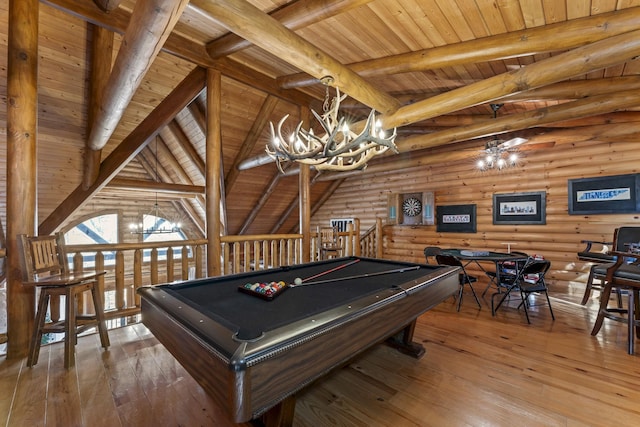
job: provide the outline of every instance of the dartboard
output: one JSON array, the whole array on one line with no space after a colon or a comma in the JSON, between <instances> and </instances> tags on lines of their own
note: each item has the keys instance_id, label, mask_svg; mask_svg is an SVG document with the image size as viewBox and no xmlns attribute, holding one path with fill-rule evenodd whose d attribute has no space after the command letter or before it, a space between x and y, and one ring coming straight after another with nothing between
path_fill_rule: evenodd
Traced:
<instances>
[{"instance_id":1,"label":"dartboard","mask_svg":"<svg viewBox=\"0 0 640 427\"><path fill-rule=\"evenodd\" d=\"M422 204L420 200L416 198L408 198L404 200L402 205L403 213L408 216L416 216L420 214L422 210Z\"/></svg>"}]
</instances>

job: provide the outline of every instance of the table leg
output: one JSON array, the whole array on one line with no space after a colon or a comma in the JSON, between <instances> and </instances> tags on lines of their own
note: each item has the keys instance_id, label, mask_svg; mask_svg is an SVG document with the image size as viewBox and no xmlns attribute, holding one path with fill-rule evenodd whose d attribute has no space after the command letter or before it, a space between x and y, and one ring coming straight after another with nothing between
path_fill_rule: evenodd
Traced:
<instances>
[{"instance_id":1,"label":"table leg","mask_svg":"<svg viewBox=\"0 0 640 427\"><path fill-rule=\"evenodd\" d=\"M420 343L413 342L413 338L416 322L416 319L399 332L386 340L387 344L397 349L401 352L417 359L421 358L426 353L424 348Z\"/></svg>"},{"instance_id":2,"label":"table leg","mask_svg":"<svg viewBox=\"0 0 640 427\"><path fill-rule=\"evenodd\" d=\"M628 311L627 315L628 319L628 354L632 355L634 354L635 334L635 311L634 292L634 288L628 288Z\"/></svg>"},{"instance_id":3,"label":"table leg","mask_svg":"<svg viewBox=\"0 0 640 427\"><path fill-rule=\"evenodd\" d=\"M263 415L260 420L253 420L252 423L254 426L267 427L291 427L293 424L295 409L295 394L286 398L270 409L265 413Z\"/></svg>"}]
</instances>

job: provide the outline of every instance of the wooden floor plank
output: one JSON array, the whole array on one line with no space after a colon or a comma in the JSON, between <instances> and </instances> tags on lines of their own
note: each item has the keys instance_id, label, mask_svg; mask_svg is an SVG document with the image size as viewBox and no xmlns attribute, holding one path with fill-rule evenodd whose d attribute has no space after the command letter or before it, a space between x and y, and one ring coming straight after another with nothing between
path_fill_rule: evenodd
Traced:
<instances>
[{"instance_id":1,"label":"wooden floor plank","mask_svg":"<svg viewBox=\"0 0 640 427\"><path fill-rule=\"evenodd\" d=\"M551 320L547 306L532 308L530 325L514 300L493 318L487 299L479 310L467 296L459 313L454 300L447 301L422 316L417 323L414 338L426 347L426 355L418 361L383 345L377 346L298 393L294 423L295 427L365 427L511 425L540 426L609 426L613 412L618 426L640 426L640 356L626 354L626 326L608 320L597 337L590 336L597 302L594 298L586 307L574 303L581 296L568 293L552 300L556 321ZM90 426L147 426L170 425L231 427L236 425L228 420L223 408L217 407L198 384L142 324L110 331L111 347L105 352L96 335L80 337L76 349L76 366L68 371L63 368L63 343L43 346L38 364L32 368L24 368L24 360L10 362L0 357L0 424L39 426L77 425Z\"/></svg>"}]
</instances>

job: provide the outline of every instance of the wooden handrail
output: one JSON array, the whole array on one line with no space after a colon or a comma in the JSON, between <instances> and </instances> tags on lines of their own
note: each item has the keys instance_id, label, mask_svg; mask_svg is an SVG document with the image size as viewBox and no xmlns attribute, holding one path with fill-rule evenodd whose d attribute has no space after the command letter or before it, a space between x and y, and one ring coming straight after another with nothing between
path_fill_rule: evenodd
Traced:
<instances>
[{"instance_id":1,"label":"wooden handrail","mask_svg":"<svg viewBox=\"0 0 640 427\"><path fill-rule=\"evenodd\" d=\"M66 245L66 250L72 261L72 269L76 272L87 270L98 270L108 272L98 279L105 310L106 319L126 318L140 313L140 301L135 290L142 286L203 277L206 271L204 251L207 245L207 239L193 239L195 240L130 243ZM232 274L281 266L298 264L302 262L302 234L265 234L261 235L221 236L221 252L223 259L223 274ZM342 247L341 256L361 255L372 257L370 246L377 248L379 244L363 245L359 235L359 221L355 222L348 231L337 233ZM317 260L318 236L312 236L312 261ZM81 299L79 303L85 312L91 312L93 308L90 301ZM369 230L365 233L366 239L379 239L379 233ZM6 342L6 334L0 334L0 343ZM5 249L0 247L0 259L6 255ZM113 258L109 257L107 262L104 255L113 253ZM162 257L160 249L166 248L166 252Z\"/></svg>"}]
</instances>

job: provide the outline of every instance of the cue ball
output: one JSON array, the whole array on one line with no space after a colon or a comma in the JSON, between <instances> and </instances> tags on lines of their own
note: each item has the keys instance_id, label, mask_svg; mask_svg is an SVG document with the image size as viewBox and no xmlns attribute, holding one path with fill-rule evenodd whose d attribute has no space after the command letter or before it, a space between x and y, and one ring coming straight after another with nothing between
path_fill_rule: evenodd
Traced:
<instances>
[{"instance_id":1,"label":"cue ball","mask_svg":"<svg viewBox=\"0 0 640 427\"><path fill-rule=\"evenodd\" d=\"M297 285L301 285L302 283L302 279L300 278L295 278L294 280L294 284Z\"/></svg>"}]
</instances>

